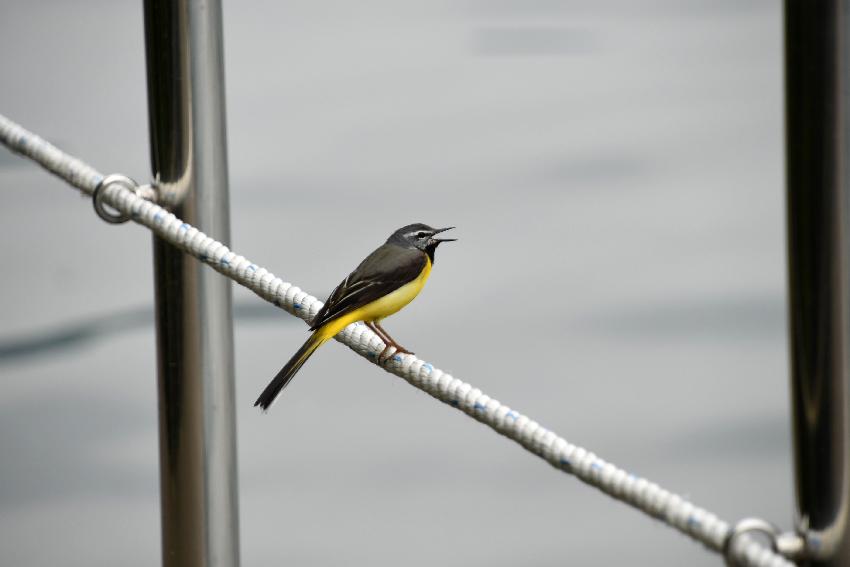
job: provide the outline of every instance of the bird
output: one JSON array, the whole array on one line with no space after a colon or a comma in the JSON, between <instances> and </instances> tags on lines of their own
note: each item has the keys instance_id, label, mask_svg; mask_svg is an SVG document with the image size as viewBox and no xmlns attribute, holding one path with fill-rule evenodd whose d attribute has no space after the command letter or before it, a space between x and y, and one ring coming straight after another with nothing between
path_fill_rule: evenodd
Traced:
<instances>
[{"instance_id":1,"label":"bird","mask_svg":"<svg viewBox=\"0 0 850 567\"><path fill-rule=\"evenodd\" d=\"M384 243L365 258L332 292L323 306L312 320L310 328L312 334L266 387L254 404L266 411L311 355L323 344L353 322L363 322L384 341L385 347L377 358L379 364L392 346L400 354L414 354L395 342L380 325L381 320L399 311L413 300L423 288L431 272L437 247L442 243L458 240L453 238L435 238L439 234L456 227L436 229L421 223L414 223L398 229Z\"/></svg>"}]
</instances>

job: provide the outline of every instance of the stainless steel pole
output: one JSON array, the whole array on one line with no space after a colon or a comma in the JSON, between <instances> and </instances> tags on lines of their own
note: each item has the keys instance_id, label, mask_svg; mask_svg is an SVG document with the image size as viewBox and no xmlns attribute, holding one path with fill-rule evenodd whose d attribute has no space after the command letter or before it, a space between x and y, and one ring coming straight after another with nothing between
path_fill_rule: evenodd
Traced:
<instances>
[{"instance_id":1,"label":"stainless steel pole","mask_svg":"<svg viewBox=\"0 0 850 567\"><path fill-rule=\"evenodd\" d=\"M156 237L154 247L158 372L163 564L167 567L237 567L239 559L231 298L229 281ZM150 138L153 173L165 205L188 222L228 243L229 229L221 8L219 0L144 0Z\"/></svg>"},{"instance_id":2,"label":"stainless steel pole","mask_svg":"<svg viewBox=\"0 0 850 567\"><path fill-rule=\"evenodd\" d=\"M785 35L787 206L789 264L789 322L797 516L798 527L808 535L809 565L834 567L850 565L850 169L850 4L847 0L785 0Z\"/></svg>"}]
</instances>

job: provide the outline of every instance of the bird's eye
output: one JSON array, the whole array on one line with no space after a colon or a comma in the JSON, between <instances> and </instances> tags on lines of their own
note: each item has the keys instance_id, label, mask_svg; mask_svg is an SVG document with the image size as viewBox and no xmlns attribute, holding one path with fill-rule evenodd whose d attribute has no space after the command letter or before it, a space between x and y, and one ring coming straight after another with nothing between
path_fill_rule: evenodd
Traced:
<instances>
[{"instance_id":1,"label":"bird's eye","mask_svg":"<svg viewBox=\"0 0 850 567\"><path fill-rule=\"evenodd\" d=\"M427 234L427 233L423 231L420 231L414 234L418 238L422 238L426 236Z\"/></svg>"}]
</instances>

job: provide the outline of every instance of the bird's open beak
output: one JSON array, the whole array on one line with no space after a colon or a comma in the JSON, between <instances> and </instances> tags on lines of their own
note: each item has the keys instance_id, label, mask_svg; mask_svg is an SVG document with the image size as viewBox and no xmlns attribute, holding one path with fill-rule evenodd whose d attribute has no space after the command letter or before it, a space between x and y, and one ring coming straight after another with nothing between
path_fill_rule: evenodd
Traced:
<instances>
[{"instance_id":1,"label":"bird's open beak","mask_svg":"<svg viewBox=\"0 0 850 567\"><path fill-rule=\"evenodd\" d=\"M458 239L453 238L447 239L437 238L433 238L432 236L432 239L438 242L448 242L455 241ZM452 229L456 227L449 227L445 228L437 229L434 231L434 235L435 235Z\"/></svg>"}]
</instances>

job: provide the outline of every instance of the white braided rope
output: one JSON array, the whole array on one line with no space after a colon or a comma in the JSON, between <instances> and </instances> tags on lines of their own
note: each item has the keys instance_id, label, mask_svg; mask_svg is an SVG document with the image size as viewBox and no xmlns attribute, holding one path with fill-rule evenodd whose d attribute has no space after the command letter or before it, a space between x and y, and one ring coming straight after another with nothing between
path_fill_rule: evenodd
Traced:
<instances>
[{"instance_id":1,"label":"white braided rope","mask_svg":"<svg viewBox=\"0 0 850 567\"><path fill-rule=\"evenodd\" d=\"M492 398L470 385L412 355L395 354L384 368L437 399L456 408L516 442L555 467L673 527L717 552L721 552L731 529L729 524L708 511L695 505L647 480L626 472L583 448L573 445L536 422ZM161 238L183 250L277 306L308 322L322 306L321 301L240 255L159 206L117 186L104 189L103 200L138 223L148 227ZM87 194L92 194L103 176L90 166L62 152L39 137L0 115L0 141L12 150L28 157ZM794 564L743 534L732 547L732 555L739 564L755 567L787 567ZM373 362L384 347L383 341L362 323L355 323L344 329L336 339Z\"/></svg>"}]
</instances>

